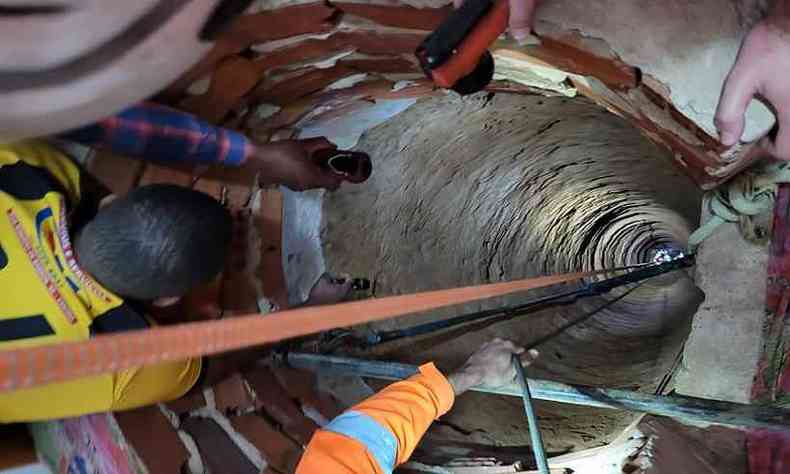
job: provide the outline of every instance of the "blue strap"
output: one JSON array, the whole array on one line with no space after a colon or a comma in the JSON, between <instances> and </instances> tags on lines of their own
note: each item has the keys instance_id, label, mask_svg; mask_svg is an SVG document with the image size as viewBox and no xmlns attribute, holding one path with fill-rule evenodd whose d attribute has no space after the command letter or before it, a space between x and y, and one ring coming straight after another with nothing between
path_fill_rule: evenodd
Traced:
<instances>
[{"instance_id":1,"label":"blue strap","mask_svg":"<svg viewBox=\"0 0 790 474\"><path fill-rule=\"evenodd\" d=\"M362 443L376 460L383 472L389 474L394 470L397 457L398 444L394 435L386 428L364 413L353 411L347 411L333 420L330 424L323 429L352 438Z\"/></svg>"}]
</instances>

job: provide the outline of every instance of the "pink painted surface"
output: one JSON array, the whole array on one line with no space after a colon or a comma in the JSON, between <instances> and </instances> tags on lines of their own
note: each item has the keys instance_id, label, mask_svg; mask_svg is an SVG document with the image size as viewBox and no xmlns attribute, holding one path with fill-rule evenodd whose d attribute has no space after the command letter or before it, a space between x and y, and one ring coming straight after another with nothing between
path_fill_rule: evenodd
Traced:
<instances>
[{"instance_id":1,"label":"pink painted surface","mask_svg":"<svg viewBox=\"0 0 790 474\"><path fill-rule=\"evenodd\" d=\"M752 388L752 401L757 402L765 402L770 403L790 397L790 351L784 348L783 330L790 303L790 185L782 184L779 188L778 195L774 210L773 236L769 251L767 292L766 297L766 319L764 325L764 348ZM750 474L790 474L790 430L782 432L766 430L753 430L748 433L747 440Z\"/></svg>"},{"instance_id":2,"label":"pink painted surface","mask_svg":"<svg viewBox=\"0 0 790 474\"><path fill-rule=\"evenodd\" d=\"M790 432L780 432L765 430L753 430L748 433L746 442L749 455L749 468L750 474L785 474L790 472Z\"/></svg>"},{"instance_id":3,"label":"pink painted surface","mask_svg":"<svg viewBox=\"0 0 790 474\"><path fill-rule=\"evenodd\" d=\"M74 456L81 456L89 462L98 472L107 473L130 474L128 455L127 451L121 448L113 435L109 426L109 414L95 414L66 420L62 422L67 437L71 444Z\"/></svg>"},{"instance_id":4,"label":"pink painted surface","mask_svg":"<svg viewBox=\"0 0 790 474\"><path fill-rule=\"evenodd\" d=\"M38 423L31 425L37 448L41 457L47 462L53 473L68 474L143 474L147 471L131 453L122 434L110 415L103 413L68 419Z\"/></svg>"}]
</instances>

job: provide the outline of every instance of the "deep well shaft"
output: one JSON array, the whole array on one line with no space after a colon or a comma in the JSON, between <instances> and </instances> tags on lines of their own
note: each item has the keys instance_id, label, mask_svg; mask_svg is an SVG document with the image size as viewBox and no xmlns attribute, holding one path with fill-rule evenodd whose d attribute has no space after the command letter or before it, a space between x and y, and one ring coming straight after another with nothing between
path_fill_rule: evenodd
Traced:
<instances>
[{"instance_id":1,"label":"deep well shaft","mask_svg":"<svg viewBox=\"0 0 790 474\"><path fill-rule=\"evenodd\" d=\"M700 192L672 163L668 156L623 120L583 100L483 93L466 99L449 97L422 102L366 135L358 147L372 155L375 171L368 185L329 195L323 208L327 226L325 251L330 269L370 277L379 296L561 272L619 267L648 261L658 248L682 249L698 220ZM609 309L540 347L542 355L530 373L537 377L584 384L653 390L673 366L702 295L685 272L677 272L648 282ZM406 362L436 361L440 367L456 367L481 343L497 335L526 343L601 303L595 300L559 308L477 330L453 331L414 341L386 345L377 351ZM508 439L501 428L517 416L506 403L488 403L482 408L480 398L460 404L450 418L469 430L499 431L496 439ZM377 329L392 329L472 311L520 302L516 297L377 324ZM571 442L596 444L613 431L608 428L586 426L582 416L568 422L567 428L590 434L571 435ZM554 423L561 429L566 408Z\"/></svg>"}]
</instances>

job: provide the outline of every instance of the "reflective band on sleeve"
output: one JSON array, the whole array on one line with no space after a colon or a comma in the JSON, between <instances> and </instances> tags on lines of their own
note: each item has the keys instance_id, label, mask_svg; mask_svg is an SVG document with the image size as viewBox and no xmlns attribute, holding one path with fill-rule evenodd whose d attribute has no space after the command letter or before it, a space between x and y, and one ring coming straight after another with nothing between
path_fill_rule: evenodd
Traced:
<instances>
[{"instance_id":1,"label":"reflective band on sleeve","mask_svg":"<svg viewBox=\"0 0 790 474\"><path fill-rule=\"evenodd\" d=\"M376 460L383 472L389 474L394 470L397 456L398 443L394 435L386 428L364 413L353 411L348 411L337 417L328 425L324 427L325 430L344 435L361 442Z\"/></svg>"}]
</instances>

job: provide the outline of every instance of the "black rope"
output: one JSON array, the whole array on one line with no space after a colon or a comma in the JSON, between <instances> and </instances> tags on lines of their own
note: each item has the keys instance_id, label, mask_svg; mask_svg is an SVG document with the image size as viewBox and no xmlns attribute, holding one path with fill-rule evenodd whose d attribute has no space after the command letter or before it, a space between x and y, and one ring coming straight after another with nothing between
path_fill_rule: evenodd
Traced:
<instances>
[{"instance_id":1,"label":"black rope","mask_svg":"<svg viewBox=\"0 0 790 474\"><path fill-rule=\"evenodd\" d=\"M362 345L369 347L399 339L419 336L480 320L491 318L492 323L531 313L549 306L566 305L573 304L580 298L603 295L618 287L641 282L647 279L669 272L689 267L694 264L694 255L689 255L667 262L656 264L642 264L614 269L611 272L634 269L627 273L606 279L588 283L577 289L536 299L519 305L475 312L442 320L426 323L407 328L394 330L371 334ZM622 295L594 312L622 299ZM581 316L586 319L595 313ZM630 293L632 289L624 294Z\"/></svg>"},{"instance_id":2,"label":"black rope","mask_svg":"<svg viewBox=\"0 0 790 474\"><path fill-rule=\"evenodd\" d=\"M527 344L525 347L531 349L541 345L572 327L587 320L601 311L611 306L625 298L628 295L644 284L644 282L638 282L635 287L630 288L622 294L608 301L596 308L578 317L567 322L556 329Z\"/></svg>"},{"instance_id":3,"label":"black rope","mask_svg":"<svg viewBox=\"0 0 790 474\"><path fill-rule=\"evenodd\" d=\"M403 338L420 336L459 325L495 316L513 317L533 312L548 306L567 304L572 304L585 289L581 288L563 293L544 297L516 306L498 308L471 313L442 320L426 323L408 328L381 332L371 336L368 345L375 345Z\"/></svg>"}]
</instances>

